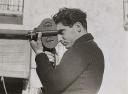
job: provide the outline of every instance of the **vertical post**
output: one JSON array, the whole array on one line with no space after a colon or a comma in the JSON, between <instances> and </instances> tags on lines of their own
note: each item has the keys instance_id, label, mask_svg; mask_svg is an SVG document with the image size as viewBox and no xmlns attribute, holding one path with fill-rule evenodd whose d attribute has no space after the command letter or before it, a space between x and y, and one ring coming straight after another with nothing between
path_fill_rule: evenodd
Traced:
<instances>
[{"instance_id":1,"label":"vertical post","mask_svg":"<svg viewBox=\"0 0 128 94\"><path fill-rule=\"evenodd\" d=\"M124 30L127 31L128 31L128 0L123 0L123 6L124 18Z\"/></svg>"}]
</instances>

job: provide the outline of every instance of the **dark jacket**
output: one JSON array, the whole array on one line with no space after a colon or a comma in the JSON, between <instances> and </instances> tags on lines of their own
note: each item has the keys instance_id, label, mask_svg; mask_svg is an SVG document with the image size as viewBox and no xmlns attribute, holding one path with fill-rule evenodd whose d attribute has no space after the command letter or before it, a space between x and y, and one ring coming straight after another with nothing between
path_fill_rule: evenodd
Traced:
<instances>
[{"instance_id":1,"label":"dark jacket","mask_svg":"<svg viewBox=\"0 0 128 94\"><path fill-rule=\"evenodd\" d=\"M95 42L93 41L93 37L92 35L88 33L81 37L77 40L76 41L70 49L66 51L62 58L60 65L59 65L55 68L54 69L50 62L49 61L48 57L43 53L40 54L36 56L37 69L37 73L44 87L46 94L78 94L79 91L79 94L97 94L98 91L101 85L102 80L103 76L104 68L104 58L102 52ZM75 93L76 92L78 93Z\"/></svg>"}]
</instances>

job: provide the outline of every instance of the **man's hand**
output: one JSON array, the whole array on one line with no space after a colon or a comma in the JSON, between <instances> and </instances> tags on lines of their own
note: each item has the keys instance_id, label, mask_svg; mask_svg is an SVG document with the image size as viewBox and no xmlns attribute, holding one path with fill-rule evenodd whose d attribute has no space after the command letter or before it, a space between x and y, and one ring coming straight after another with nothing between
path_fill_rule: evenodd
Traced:
<instances>
[{"instance_id":1,"label":"man's hand","mask_svg":"<svg viewBox=\"0 0 128 94\"><path fill-rule=\"evenodd\" d=\"M40 33L39 31L37 41L31 40L30 41L31 48L33 49L36 54L36 55L43 52L43 48L41 39L42 35L41 31Z\"/></svg>"}]
</instances>

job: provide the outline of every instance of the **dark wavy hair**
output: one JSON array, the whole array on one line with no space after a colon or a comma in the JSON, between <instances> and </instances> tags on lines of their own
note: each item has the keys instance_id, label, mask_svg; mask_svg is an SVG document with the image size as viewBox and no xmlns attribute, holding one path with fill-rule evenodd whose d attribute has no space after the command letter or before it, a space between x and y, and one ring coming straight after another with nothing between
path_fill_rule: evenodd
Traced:
<instances>
[{"instance_id":1,"label":"dark wavy hair","mask_svg":"<svg viewBox=\"0 0 128 94\"><path fill-rule=\"evenodd\" d=\"M87 31L87 23L86 19L87 17L86 13L80 10L81 9L71 8L64 8L60 9L58 13L53 16L53 19L55 22L57 24L61 22L63 25L72 27L74 23L79 22L80 22Z\"/></svg>"}]
</instances>

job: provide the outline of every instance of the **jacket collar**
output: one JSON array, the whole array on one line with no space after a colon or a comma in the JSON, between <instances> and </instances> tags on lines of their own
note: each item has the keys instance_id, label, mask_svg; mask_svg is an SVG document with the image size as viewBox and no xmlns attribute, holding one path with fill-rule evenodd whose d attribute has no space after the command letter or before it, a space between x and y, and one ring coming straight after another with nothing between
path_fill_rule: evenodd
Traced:
<instances>
[{"instance_id":1,"label":"jacket collar","mask_svg":"<svg viewBox=\"0 0 128 94\"><path fill-rule=\"evenodd\" d=\"M91 33L88 33L84 35L79 38L75 41L74 45L76 45L83 42L87 42L94 39L94 38Z\"/></svg>"}]
</instances>

